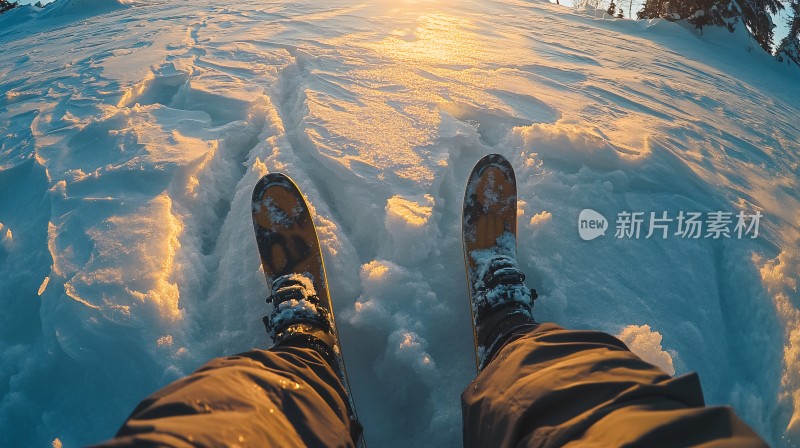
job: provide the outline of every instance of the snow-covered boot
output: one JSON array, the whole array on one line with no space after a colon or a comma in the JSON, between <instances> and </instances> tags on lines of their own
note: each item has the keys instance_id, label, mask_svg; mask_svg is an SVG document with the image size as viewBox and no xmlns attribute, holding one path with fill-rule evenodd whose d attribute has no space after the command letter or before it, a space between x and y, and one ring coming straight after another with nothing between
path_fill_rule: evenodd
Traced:
<instances>
[{"instance_id":1,"label":"snow-covered boot","mask_svg":"<svg viewBox=\"0 0 800 448\"><path fill-rule=\"evenodd\" d=\"M317 295L312 280L302 274L293 273L278 277L272 282L271 293L266 302L273 304L273 310L270 315L263 318L266 330L276 346L286 343L314 348L324 356L337 372L341 369L334 350L338 350L337 337L329 309L324 306Z\"/></svg>"},{"instance_id":2,"label":"snow-covered boot","mask_svg":"<svg viewBox=\"0 0 800 448\"><path fill-rule=\"evenodd\" d=\"M479 261L479 276L474 287L475 295L472 299L476 337L478 344L478 367L481 371L494 357L501 348L515 335L533 328L536 324L533 315L533 302L537 296L536 291L528 288L524 283L525 275L517 268L516 259L505 255L494 255L487 259Z\"/></svg>"},{"instance_id":3,"label":"snow-covered boot","mask_svg":"<svg viewBox=\"0 0 800 448\"><path fill-rule=\"evenodd\" d=\"M494 357L502 346L515 336L536 326L533 316L533 302L537 296L536 291L528 288L524 283L525 275L518 269L516 243L517 198L515 176L512 166L502 155L493 154L483 158L474 168L468 180L463 209L463 244L472 313L476 352L476 364L480 372Z\"/></svg>"}]
</instances>

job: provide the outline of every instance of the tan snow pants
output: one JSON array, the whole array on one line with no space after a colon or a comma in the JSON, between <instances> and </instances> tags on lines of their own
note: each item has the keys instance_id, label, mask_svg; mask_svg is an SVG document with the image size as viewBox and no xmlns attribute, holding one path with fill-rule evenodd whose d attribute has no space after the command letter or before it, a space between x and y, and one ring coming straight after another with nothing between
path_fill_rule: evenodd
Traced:
<instances>
[{"instance_id":1,"label":"tan snow pants","mask_svg":"<svg viewBox=\"0 0 800 448\"><path fill-rule=\"evenodd\" d=\"M615 447L620 446L665 447L698 446L767 446L729 407L706 407L696 373L673 378L634 355L617 339L602 332L565 330L553 324L542 324L531 332L517 337L507 344L462 395L464 445L468 447L559 446ZM164 388L140 403L115 437L101 446L132 446L352 446L349 420L345 409L346 393L332 369L313 350L284 347L267 351L256 350L236 356L211 361L196 372Z\"/></svg>"}]
</instances>

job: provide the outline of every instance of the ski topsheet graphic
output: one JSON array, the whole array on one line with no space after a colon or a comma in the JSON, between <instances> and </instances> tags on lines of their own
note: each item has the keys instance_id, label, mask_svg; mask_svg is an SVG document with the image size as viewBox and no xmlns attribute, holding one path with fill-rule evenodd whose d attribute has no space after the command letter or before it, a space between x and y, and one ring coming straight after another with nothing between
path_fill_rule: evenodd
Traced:
<instances>
[{"instance_id":1,"label":"ski topsheet graphic","mask_svg":"<svg viewBox=\"0 0 800 448\"><path fill-rule=\"evenodd\" d=\"M302 194L289 177L279 173L272 173L263 177L254 188L252 203L252 214L255 233L262 264L267 281L270 286L277 277L293 274L304 274L312 281L313 287L323 306L327 307L332 316L333 312L330 302L324 265L314 224Z\"/></svg>"}]
</instances>

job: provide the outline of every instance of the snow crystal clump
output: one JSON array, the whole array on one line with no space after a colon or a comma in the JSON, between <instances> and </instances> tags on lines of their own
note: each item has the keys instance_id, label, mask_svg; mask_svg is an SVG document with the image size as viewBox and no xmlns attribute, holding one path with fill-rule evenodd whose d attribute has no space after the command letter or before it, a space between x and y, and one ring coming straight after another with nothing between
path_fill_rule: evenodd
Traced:
<instances>
[{"instance_id":1,"label":"snow crystal clump","mask_svg":"<svg viewBox=\"0 0 800 448\"><path fill-rule=\"evenodd\" d=\"M543 211L531 217L529 225L533 227L541 225L547 222L551 221L552 217L551 213L547 211Z\"/></svg>"},{"instance_id":2,"label":"snow crystal clump","mask_svg":"<svg viewBox=\"0 0 800 448\"><path fill-rule=\"evenodd\" d=\"M655 365L670 375L675 375L675 370L672 357L668 352L663 350L661 345L662 335L656 331L652 331L649 325L635 326L637 325L628 325L617 337L626 344L631 351L644 360Z\"/></svg>"},{"instance_id":3,"label":"snow crystal clump","mask_svg":"<svg viewBox=\"0 0 800 448\"><path fill-rule=\"evenodd\" d=\"M436 367L435 363L431 356L427 352L428 343L426 339L422 338L415 332L401 329L392 333L389 338L389 347L394 347L394 356L401 362L412 367L413 370L419 374L428 376L430 371Z\"/></svg>"},{"instance_id":4,"label":"snow crystal clump","mask_svg":"<svg viewBox=\"0 0 800 448\"><path fill-rule=\"evenodd\" d=\"M306 318L315 319L319 316L319 312L317 306L307 299L289 299L277 305L276 313L271 318L273 327L277 327L282 323L291 320L302 319Z\"/></svg>"},{"instance_id":5,"label":"snow crystal clump","mask_svg":"<svg viewBox=\"0 0 800 448\"><path fill-rule=\"evenodd\" d=\"M0 247L3 247L7 251L11 251L13 247L13 234L10 228L6 227L2 224L0 224Z\"/></svg>"},{"instance_id":6,"label":"snow crystal clump","mask_svg":"<svg viewBox=\"0 0 800 448\"><path fill-rule=\"evenodd\" d=\"M290 282L297 282L304 288L307 296L315 296L316 292L311 275L307 273L305 274L292 273L292 274L285 275L278 278L273 281L273 291L277 290L283 284Z\"/></svg>"}]
</instances>

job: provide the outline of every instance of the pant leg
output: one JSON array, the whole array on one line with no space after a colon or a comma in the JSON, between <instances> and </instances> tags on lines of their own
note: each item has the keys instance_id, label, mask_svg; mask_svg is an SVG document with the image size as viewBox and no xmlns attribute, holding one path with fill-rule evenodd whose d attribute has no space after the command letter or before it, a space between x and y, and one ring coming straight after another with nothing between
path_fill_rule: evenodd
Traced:
<instances>
[{"instance_id":1,"label":"pant leg","mask_svg":"<svg viewBox=\"0 0 800 448\"><path fill-rule=\"evenodd\" d=\"M705 407L698 376L694 373L673 378L631 353L621 341L602 332L565 330L553 324L542 324L532 331L509 342L462 394L464 445L468 447L501 447L522 446L551 447L568 445L598 447L635 446L652 447L676 447L693 445L750 447L767 445L728 407Z\"/></svg>"},{"instance_id":2,"label":"pant leg","mask_svg":"<svg viewBox=\"0 0 800 448\"><path fill-rule=\"evenodd\" d=\"M106 447L143 446L273 446L288 447L353 446L350 431L350 422L346 408L347 394L337 375L319 353L312 349L286 346L267 351L255 350L231 357L214 359L192 374L165 387L140 403L113 439L98 446Z\"/></svg>"}]
</instances>

